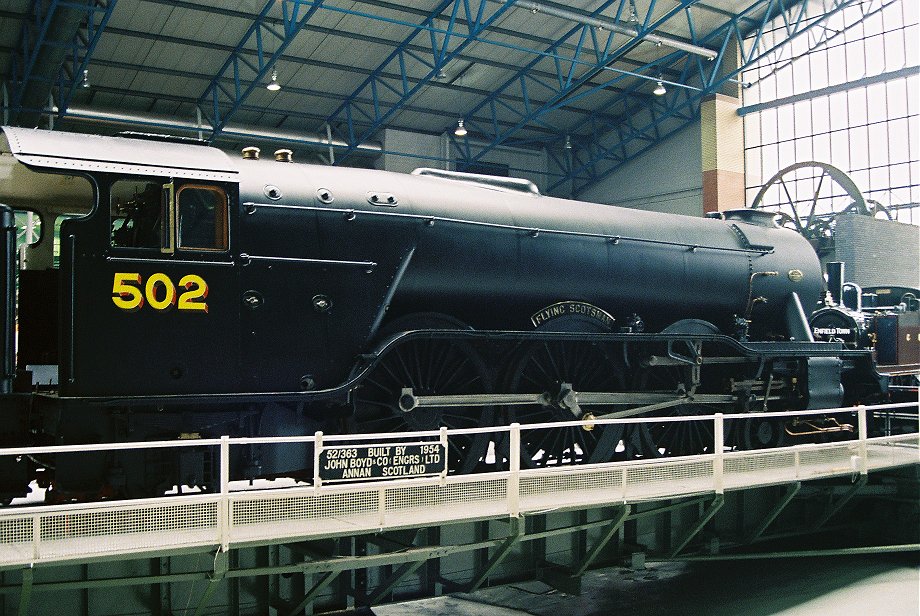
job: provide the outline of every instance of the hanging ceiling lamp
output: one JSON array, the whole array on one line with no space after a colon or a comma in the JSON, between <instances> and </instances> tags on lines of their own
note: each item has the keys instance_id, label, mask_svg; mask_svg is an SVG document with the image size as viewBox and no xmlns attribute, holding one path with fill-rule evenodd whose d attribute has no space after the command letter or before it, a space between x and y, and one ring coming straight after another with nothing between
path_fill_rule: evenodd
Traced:
<instances>
[{"instance_id":1,"label":"hanging ceiling lamp","mask_svg":"<svg viewBox=\"0 0 920 616\"><path fill-rule=\"evenodd\" d=\"M468 132L464 125L464 121L461 117L458 121L458 124L454 132L455 136L462 137L466 136Z\"/></svg>"},{"instance_id":2,"label":"hanging ceiling lamp","mask_svg":"<svg viewBox=\"0 0 920 616\"><path fill-rule=\"evenodd\" d=\"M270 81L265 87L270 91L277 91L281 89L281 86L277 79L277 70L273 68Z\"/></svg>"},{"instance_id":3,"label":"hanging ceiling lamp","mask_svg":"<svg viewBox=\"0 0 920 616\"><path fill-rule=\"evenodd\" d=\"M657 96L663 96L667 91L662 81L659 76L659 79L655 88L652 93Z\"/></svg>"}]
</instances>

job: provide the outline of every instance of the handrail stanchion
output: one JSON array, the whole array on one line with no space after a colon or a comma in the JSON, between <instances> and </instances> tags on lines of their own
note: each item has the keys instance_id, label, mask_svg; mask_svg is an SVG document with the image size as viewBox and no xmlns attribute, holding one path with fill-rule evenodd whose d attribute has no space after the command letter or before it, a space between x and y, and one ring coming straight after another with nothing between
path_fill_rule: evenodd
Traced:
<instances>
[{"instance_id":1,"label":"handrail stanchion","mask_svg":"<svg viewBox=\"0 0 920 616\"><path fill-rule=\"evenodd\" d=\"M713 476L715 492L718 494L724 494L724 418L722 413L716 413L714 419L714 459Z\"/></svg>"},{"instance_id":2,"label":"handrail stanchion","mask_svg":"<svg viewBox=\"0 0 920 616\"><path fill-rule=\"evenodd\" d=\"M229 548L230 522L229 483L229 470L230 462L229 447L230 443L228 434L220 437L220 448L219 452L220 464L220 512L219 516L220 522L220 530L222 551L227 552Z\"/></svg>"},{"instance_id":3,"label":"handrail stanchion","mask_svg":"<svg viewBox=\"0 0 920 616\"><path fill-rule=\"evenodd\" d=\"M511 516L518 517L520 510L520 495L519 491L520 483L520 424L515 422L510 425L509 460L509 468L510 474L508 480L507 487L508 505Z\"/></svg>"},{"instance_id":4,"label":"handrail stanchion","mask_svg":"<svg viewBox=\"0 0 920 616\"><path fill-rule=\"evenodd\" d=\"M439 475L439 486L446 486L447 473L448 469L448 454L449 449L447 427L445 426L440 426L439 441L443 448L444 456L444 470Z\"/></svg>"},{"instance_id":5,"label":"handrail stanchion","mask_svg":"<svg viewBox=\"0 0 920 616\"><path fill-rule=\"evenodd\" d=\"M867 430L867 411L864 405L857 406L858 426L858 431L859 445L858 449L860 458L860 474L864 476L868 474L868 463L867 440L868 431Z\"/></svg>"},{"instance_id":6,"label":"handrail stanchion","mask_svg":"<svg viewBox=\"0 0 920 616\"><path fill-rule=\"evenodd\" d=\"M315 431L314 452L313 486L315 490L319 490L321 486L322 482L320 475L320 457L323 441L323 431Z\"/></svg>"},{"instance_id":7,"label":"handrail stanchion","mask_svg":"<svg viewBox=\"0 0 920 616\"><path fill-rule=\"evenodd\" d=\"M38 512L34 512L32 518L32 530L33 552L33 557L37 562L41 557L41 514Z\"/></svg>"}]
</instances>

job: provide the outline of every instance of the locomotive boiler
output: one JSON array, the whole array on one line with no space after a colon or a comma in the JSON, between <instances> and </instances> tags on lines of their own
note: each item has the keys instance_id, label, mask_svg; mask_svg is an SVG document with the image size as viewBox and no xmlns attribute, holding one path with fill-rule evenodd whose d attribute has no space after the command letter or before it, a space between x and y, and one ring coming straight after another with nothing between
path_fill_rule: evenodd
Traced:
<instances>
[{"instance_id":1,"label":"locomotive boiler","mask_svg":"<svg viewBox=\"0 0 920 616\"><path fill-rule=\"evenodd\" d=\"M832 407L881 398L884 388L866 351L813 340L807 318L824 296L820 261L804 238L775 224L770 214L748 210L721 213L718 218L683 217L545 197L530 182L426 169L407 174L298 164L283 149L267 160L250 147L238 159L209 146L173 138L137 135L108 137L6 128L0 154L0 202L5 202L4 302L3 439L4 444L77 443L235 435L311 434L315 430L369 432L672 413L745 412L752 418L732 427L731 437L738 447L773 446L796 432L757 411ZM154 460L124 453L77 466L39 458L3 461L2 498L17 496L37 477L61 498L89 498L102 493L153 494L172 484L213 485L206 454L163 452ZM706 448L703 428L633 424L592 429L568 428L523 442L528 466L703 452ZM266 451L253 446L236 465L238 477L267 477L304 472L312 458L304 445ZM502 446L481 435L450 442L450 470L465 473L503 464ZM41 240L16 252L14 212L31 213L41 218Z\"/></svg>"}]
</instances>

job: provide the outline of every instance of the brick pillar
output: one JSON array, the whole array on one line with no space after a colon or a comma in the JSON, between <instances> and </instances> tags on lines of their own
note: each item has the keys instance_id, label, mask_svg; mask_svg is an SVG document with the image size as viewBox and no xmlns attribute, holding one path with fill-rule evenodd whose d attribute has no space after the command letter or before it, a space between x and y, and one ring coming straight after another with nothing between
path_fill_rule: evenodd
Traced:
<instances>
[{"instance_id":1,"label":"brick pillar","mask_svg":"<svg viewBox=\"0 0 920 616\"><path fill-rule=\"evenodd\" d=\"M703 101L701 107L701 133L703 188L703 209L705 213L741 208L745 207L743 119L736 113L741 103L738 98L721 94L714 94Z\"/></svg>"}]
</instances>

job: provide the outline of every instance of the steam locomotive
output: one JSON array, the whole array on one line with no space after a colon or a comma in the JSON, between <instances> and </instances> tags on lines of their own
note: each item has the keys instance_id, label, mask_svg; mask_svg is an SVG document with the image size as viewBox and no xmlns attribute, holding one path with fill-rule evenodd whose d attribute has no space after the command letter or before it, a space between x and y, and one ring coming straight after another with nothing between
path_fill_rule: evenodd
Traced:
<instances>
[{"instance_id":1,"label":"steam locomotive","mask_svg":"<svg viewBox=\"0 0 920 616\"><path fill-rule=\"evenodd\" d=\"M829 304L813 313L810 320L814 336L820 340L839 340L850 348L874 348L880 371L915 372L920 363L920 299L920 290L908 287L888 286L871 287L864 289L854 282L844 282L845 274L844 262L832 262L827 264Z\"/></svg>"},{"instance_id":2,"label":"steam locomotive","mask_svg":"<svg viewBox=\"0 0 920 616\"><path fill-rule=\"evenodd\" d=\"M750 210L723 212L718 219L685 217L545 197L528 181L422 169L412 175L292 163L290 150L267 159L248 147L238 159L207 145L149 135L97 136L6 127L0 148L0 197L4 234L2 256L2 442L5 446L334 432L376 432L714 411L749 413L750 419L732 424L728 438L738 447L770 447L796 435L796 427L762 415L764 411L829 408L884 399L885 385L868 350L814 340L807 317L825 297L823 271L807 240L775 224L771 214ZM213 486L210 454L204 447L153 452L101 454L74 463L65 456L0 458L0 498L20 496L35 479L57 500L160 493L171 485ZM648 423L542 431L523 435L524 465L536 466L700 453L713 446L704 426ZM243 450L233 461L234 478L275 477L310 473L308 445ZM451 472L481 471L508 462L502 445L487 434L450 439ZM41 219L41 239L16 251L17 211ZM831 420L810 424L809 434L840 430Z\"/></svg>"},{"instance_id":3,"label":"steam locomotive","mask_svg":"<svg viewBox=\"0 0 920 616\"><path fill-rule=\"evenodd\" d=\"M809 319L815 340L842 342L846 348L872 348L878 370L886 377L888 393L892 402L912 402L917 400L920 379L920 289L888 285L863 288L853 282L845 282L845 263L831 262L827 264L828 284L828 304L814 312Z\"/></svg>"}]
</instances>

